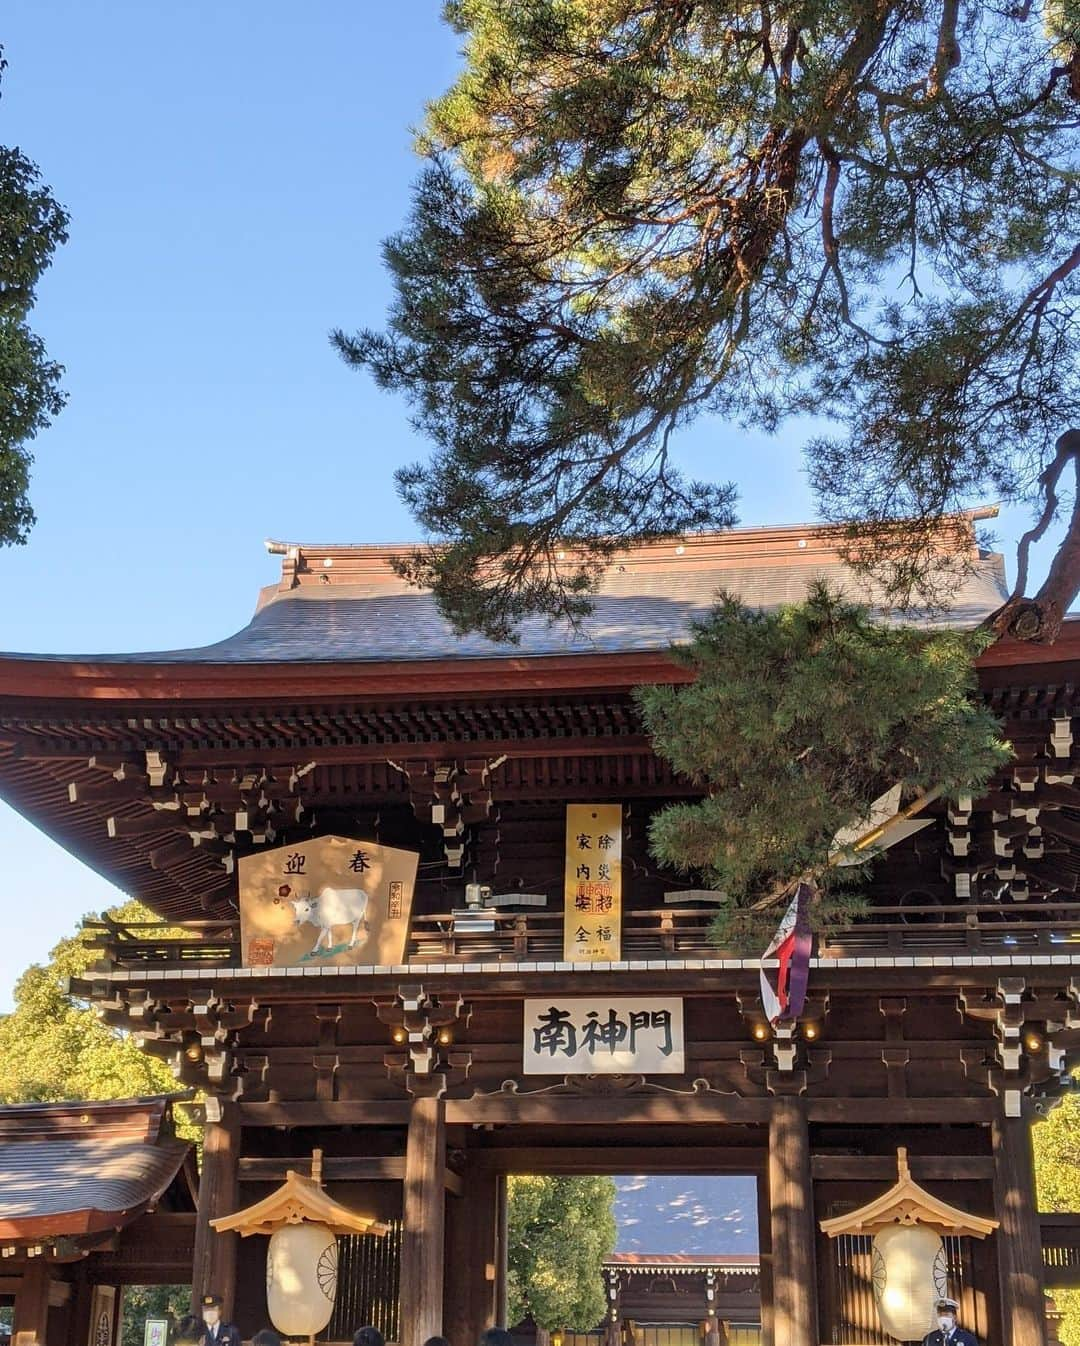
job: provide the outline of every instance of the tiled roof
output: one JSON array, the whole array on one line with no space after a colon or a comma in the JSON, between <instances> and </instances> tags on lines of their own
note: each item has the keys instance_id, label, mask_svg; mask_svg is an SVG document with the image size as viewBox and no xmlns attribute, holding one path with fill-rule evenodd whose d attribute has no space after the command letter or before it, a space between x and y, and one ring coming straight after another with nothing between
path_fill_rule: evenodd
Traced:
<instances>
[{"instance_id":1,"label":"tiled roof","mask_svg":"<svg viewBox=\"0 0 1080 1346\"><path fill-rule=\"evenodd\" d=\"M281 583L264 590L254 618L235 635L203 647L165 651L78 656L88 662L146 664L238 664L418 661L453 658L496 658L663 650L685 637L690 622L705 615L721 589L739 595L747 604L766 609L801 600L819 576L858 600L883 608L882 592L853 574L837 555L835 536L824 529L808 527L740 530L648 545L613 558L603 577L593 611L576 633L534 617L520 624L518 645L496 643L476 634L456 636L429 593L411 588L392 572L391 557L406 548L269 545L284 557ZM1002 556L977 552L970 541L971 564L946 617L914 613L905 619L921 624L974 625L1000 605L1006 595ZM21 655L8 657L54 659L76 656Z\"/></svg>"},{"instance_id":2,"label":"tiled roof","mask_svg":"<svg viewBox=\"0 0 1080 1346\"><path fill-rule=\"evenodd\" d=\"M61 1235L73 1236L122 1227L165 1192L182 1165L190 1146L161 1133L165 1100L135 1100L117 1104L72 1104L0 1107L0 1239L30 1239Z\"/></svg>"}]
</instances>

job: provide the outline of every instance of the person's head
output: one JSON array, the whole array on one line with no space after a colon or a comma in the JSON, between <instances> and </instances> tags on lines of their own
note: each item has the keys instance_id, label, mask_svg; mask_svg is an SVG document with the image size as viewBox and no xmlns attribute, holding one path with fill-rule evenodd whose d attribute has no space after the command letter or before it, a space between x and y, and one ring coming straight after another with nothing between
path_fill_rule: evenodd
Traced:
<instances>
[{"instance_id":1,"label":"person's head","mask_svg":"<svg viewBox=\"0 0 1080 1346\"><path fill-rule=\"evenodd\" d=\"M217 1325L221 1319L223 1300L221 1296L213 1293L207 1293L200 1299L200 1309L203 1320L210 1327Z\"/></svg>"},{"instance_id":2,"label":"person's head","mask_svg":"<svg viewBox=\"0 0 1080 1346\"><path fill-rule=\"evenodd\" d=\"M252 1339L252 1346L282 1346L282 1338L275 1330L267 1328L258 1331Z\"/></svg>"},{"instance_id":3,"label":"person's head","mask_svg":"<svg viewBox=\"0 0 1080 1346\"><path fill-rule=\"evenodd\" d=\"M174 1340L176 1346L200 1346L205 1337L205 1324L202 1318L194 1315L186 1315L178 1322Z\"/></svg>"},{"instance_id":4,"label":"person's head","mask_svg":"<svg viewBox=\"0 0 1080 1346\"><path fill-rule=\"evenodd\" d=\"M479 1338L479 1346L513 1346L513 1340L510 1332L504 1328L493 1327L484 1331Z\"/></svg>"},{"instance_id":5,"label":"person's head","mask_svg":"<svg viewBox=\"0 0 1080 1346\"><path fill-rule=\"evenodd\" d=\"M376 1327L368 1325L357 1330L353 1339L353 1346L385 1346L385 1340L383 1335Z\"/></svg>"},{"instance_id":6,"label":"person's head","mask_svg":"<svg viewBox=\"0 0 1080 1346\"><path fill-rule=\"evenodd\" d=\"M948 1296L938 1299L936 1306L937 1319L939 1328L944 1332L949 1332L956 1326L958 1307L958 1302Z\"/></svg>"},{"instance_id":7,"label":"person's head","mask_svg":"<svg viewBox=\"0 0 1080 1346\"><path fill-rule=\"evenodd\" d=\"M436 1335L427 1339L423 1346L450 1346L448 1339L440 1335Z\"/></svg>"}]
</instances>

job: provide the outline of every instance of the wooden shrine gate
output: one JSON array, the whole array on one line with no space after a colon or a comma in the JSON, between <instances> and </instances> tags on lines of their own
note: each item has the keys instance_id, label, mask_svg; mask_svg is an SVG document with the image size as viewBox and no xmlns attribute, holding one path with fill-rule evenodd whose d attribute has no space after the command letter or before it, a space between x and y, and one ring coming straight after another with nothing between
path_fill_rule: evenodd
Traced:
<instances>
[{"instance_id":1,"label":"wooden shrine gate","mask_svg":"<svg viewBox=\"0 0 1080 1346\"><path fill-rule=\"evenodd\" d=\"M886 852L866 884L869 918L819 940L804 1015L775 1032L762 1020L757 961L714 946L708 931L716 898L649 855L649 822L658 809L701 793L652 753L632 689L689 677L668 652L721 587L766 607L801 593L822 569L859 594L828 530L793 528L705 536L637 548L613 562L580 645L536 623L516 648L454 635L426 596L396 577L389 549L281 546L282 573L246 629L210 648L124 656L0 658L0 796L162 919L146 927L92 926L101 962L72 987L208 1099L192 1272L196 1291L218 1290L248 1332L266 1321L261 1240L211 1232L209 1221L257 1200L320 1147L333 1196L401 1230L396 1272L353 1249L346 1315L378 1316L409 1346L443 1329L458 1346L504 1315L502 1186L511 1172L751 1172L758 1178L763 1335L768 1346L845 1346L875 1339L863 1244L830 1242L819 1226L866 1204L896 1181L898 1147L907 1148L913 1180L962 1211L1000 1222L991 1236L951 1248L951 1287L987 1346L1044 1346L1043 1259L1029 1144L1030 1123L1061 1095L1080 1056L1080 692L1080 622L1069 620L1053 647L1001 641L979 660L980 695L1001 718L1016 755L980 798L931 805L926 829ZM959 609L972 624L1002 601L1002 569L961 519L967 562ZM575 888L574 869L592 866L568 825L568 808L593 810L611 850ZM349 861L328 886L343 927L297 879L319 862L319 844ZM1062 1226L1055 1234L1053 1276L1071 1275L1075 1239ZM255 906L243 874L274 873ZM375 857L396 875L375 892ZM386 1303L396 1273L399 1320Z\"/></svg>"},{"instance_id":2,"label":"wooden shrine gate","mask_svg":"<svg viewBox=\"0 0 1080 1346\"><path fill-rule=\"evenodd\" d=\"M504 1318L505 1178L509 1173L741 1173L758 1179L763 1342L795 1346L838 1346L887 1340L874 1325L864 1240L826 1240L818 1224L876 1197L896 1179L897 1145L906 1146L914 1179L971 1214L1006 1217L988 1241L960 1240L950 1250L950 1288L962 1301L966 1320L990 1346L1032 1346L1044 1340L1040 1227L1034 1204L1027 1119L1007 1115L1001 1097L972 1081L995 1079L1001 1033L1023 983L1021 1033L1054 1035L1052 1015L1071 1015L1075 987L1061 978L1063 966L1014 955L1005 980L990 963L964 962L964 995L956 995L954 957L926 958L918 969L887 955L816 967L814 998L800 1027L766 1035L751 987L757 969L722 959L609 973L443 965L420 983L402 983L389 970L332 977L333 1001L324 972L296 977L223 968L148 967L114 931L108 968L84 988L118 1022L139 1023L148 1043L185 1043L186 1076L226 1084L209 1103L195 1250L194 1286L224 1293L242 1324L265 1321L263 1240L212 1234L207 1221L256 1200L321 1147L330 1192L354 1209L400 1225L399 1318L383 1303L384 1320L406 1346L443 1332L458 1346ZM670 1004L683 1008L685 1063L680 1075L528 1075L522 1071L524 994L541 978L552 1007L605 1003L605 987L655 996L659 972ZM375 1300L353 1287L353 1313L370 1318ZM1043 1038L1027 1047L1020 1067L1030 1075L1031 1051L1048 1052ZM905 981L913 987L910 1002L894 993ZM879 995L886 974L893 995Z\"/></svg>"}]
</instances>

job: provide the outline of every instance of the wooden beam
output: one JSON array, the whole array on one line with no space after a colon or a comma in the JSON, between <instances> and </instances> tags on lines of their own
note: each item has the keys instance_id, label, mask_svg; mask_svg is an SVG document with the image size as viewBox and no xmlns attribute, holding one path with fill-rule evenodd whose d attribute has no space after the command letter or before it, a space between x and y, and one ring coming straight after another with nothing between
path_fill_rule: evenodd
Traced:
<instances>
[{"instance_id":1,"label":"wooden beam","mask_svg":"<svg viewBox=\"0 0 1080 1346\"><path fill-rule=\"evenodd\" d=\"M406 1148L406 1166L403 1194L403 1219L400 1278L401 1339L404 1346L421 1346L429 1338L442 1333L445 1237L445 1173L446 1163L445 1104L438 1098L418 1098L412 1101Z\"/></svg>"},{"instance_id":2,"label":"wooden beam","mask_svg":"<svg viewBox=\"0 0 1080 1346\"><path fill-rule=\"evenodd\" d=\"M629 1093L620 1097L591 1097L577 1098L566 1095L500 1094L446 1101L447 1123L477 1125L524 1124L564 1126L668 1123L672 1124L767 1123L773 1104L768 1098L746 1099L727 1094L705 1095L676 1094L654 1095Z\"/></svg>"},{"instance_id":3,"label":"wooden beam","mask_svg":"<svg viewBox=\"0 0 1080 1346\"><path fill-rule=\"evenodd\" d=\"M897 1162L895 1157L864 1155L818 1155L813 1156L811 1168L813 1178L818 1181L877 1181L891 1183L897 1179ZM916 1156L909 1156L911 1172L916 1182L933 1181L979 1181L992 1179L995 1169L994 1159L988 1156Z\"/></svg>"},{"instance_id":4,"label":"wooden beam","mask_svg":"<svg viewBox=\"0 0 1080 1346\"><path fill-rule=\"evenodd\" d=\"M231 1319L236 1284L237 1233L218 1233L210 1227L209 1220L234 1213L239 1206L238 1167L240 1143L240 1127L235 1106L223 1103L221 1120L207 1121L204 1132L193 1262L192 1289L193 1312L198 1312L200 1298L207 1293L221 1295L223 1302L222 1321Z\"/></svg>"},{"instance_id":5,"label":"wooden beam","mask_svg":"<svg viewBox=\"0 0 1080 1346\"><path fill-rule=\"evenodd\" d=\"M716 1124L720 1123L767 1124L773 1104L769 1098L743 1098L736 1095L627 1094L621 1097L576 1098L565 1095L497 1094L446 1100L447 1123L469 1125L543 1124L556 1126L613 1125L620 1123ZM377 1099L315 1102L256 1102L239 1104L240 1126L408 1126L411 1106L407 1100ZM869 1124L936 1124L992 1122L1000 1107L994 1098L935 1098L859 1099L859 1121ZM807 1100L808 1119L813 1122L851 1122L851 1100L839 1097Z\"/></svg>"},{"instance_id":6,"label":"wooden beam","mask_svg":"<svg viewBox=\"0 0 1080 1346\"><path fill-rule=\"evenodd\" d=\"M1045 810L1040 812L1039 824L1044 830L1064 839L1074 845L1080 843L1080 824L1056 812Z\"/></svg>"},{"instance_id":7,"label":"wooden beam","mask_svg":"<svg viewBox=\"0 0 1080 1346\"><path fill-rule=\"evenodd\" d=\"M808 1119L812 1122L851 1123L882 1125L943 1125L962 1123L988 1123L993 1121L1000 1111L1000 1105L995 1098L927 1098L875 1099L839 1097L807 1100Z\"/></svg>"},{"instance_id":8,"label":"wooden beam","mask_svg":"<svg viewBox=\"0 0 1080 1346\"><path fill-rule=\"evenodd\" d=\"M325 1181L400 1181L405 1177L405 1156L347 1156L331 1156L323 1158L323 1176ZM240 1159L238 1169L240 1181L255 1182L283 1182L289 1169L307 1176L311 1168L311 1156L291 1157L257 1157L247 1156Z\"/></svg>"},{"instance_id":9,"label":"wooden beam","mask_svg":"<svg viewBox=\"0 0 1080 1346\"><path fill-rule=\"evenodd\" d=\"M776 1346L816 1346L818 1340L816 1306L815 1231L807 1110L801 1098L781 1097L773 1100L769 1134L768 1182L772 1217L772 1326Z\"/></svg>"},{"instance_id":10,"label":"wooden beam","mask_svg":"<svg viewBox=\"0 0 1080 1346\"><path fill-rule=\"evenodd\" d=\"M351 765L382 762L405 755L411 760L446 760L503 755L531 759L628 756L651 753L650 739L639 733L555 735L544 732L512 738L480 734L474 736L422 741L404 736L347 745L322 742L318 729L297 737L297 746L285 748L261 741L254 725L250 740L240 740L235 750L187 745L177 753L185 769L197 767L226 769L240 762L255 759L261 767L292 767L302 760L322 765ZM67 761L81 753L82 733L69 730L72 739L58 746L28 743L20 757L25 762ZM111 803L124 798L152 800L164 797L143 784L123 794L110 792L111 786L94 784L103 799ZM169 738L167 728L144 734L133 732L133 739L159 743ZM675 782L659 787L659 792L698 793ZM326 802L304 790L299 796L306 806ZM92 737L92 728L88 728L84 737ZM658 793L655 784L649 792Z\"/></svg>"},{"instance_id":11,"label":"wooden beam","mask_svg":"<svg viewBox=\"0 0 1080 1346\"><path fill-rule=\"evenodd\" d=\"M764 1170L766 1159L765 1148L742 1147L686 1146L673 1147L661 1141L655 1146L621 1146L615 1143L608 1146L528 1146L471 1150L469 1154L469 1170L510 1174L614 1174L660 1173L693 1174L755 1174Z\"/></svg>"},{"instance_id":12,"label":"wooden beam","mask_svg":"<svg viewBox=\"0 0 1080 1346\"><path fill-rule=\"evenodd\" d=\"M1001 1223L995 1235L1002 1319L1002 1346L1043 1346L1047 1344L1041 1235L1035 1196L1035 1183L1029 1123L1024 1119L999 1116L994 1122L992 1133L995 1165L994 1192L995 1215Z\"/></svg>"},{"instance_id":13,"label":"wooden beam","mask_svg":"<svg viewBox=\"0 0 1080 1346\"><path fill-rule=\"evenodd\" d=\"M323 1158L324 1181L403 1181L405 1177L406 1161L404 1156L385 1156L353 1157L332 1156ZM238 1173L240 1181L257 1182L284 1182L289 1169L305 1174L310 1170L311 1161L308 1155L289 1158L265 1157L244 1157L239 1160ZM445 1174L445 1189L458 1197L464 1190L461 1176L448 1167Z\"/></svg>"},{"instance_id":14,"label":"wooden beam","mask_svg":"<svg viewBox=\"0 0 1080 1346\"><path fill-rule=\"evenodd\" d=\"M239 1108L240 1126L308 1127L327 1126L407 1126L410 1119L410 1104L408 1100L376 1100L367 1101L275 1102L240 1103Z\"/></svg>"}]
</instances>

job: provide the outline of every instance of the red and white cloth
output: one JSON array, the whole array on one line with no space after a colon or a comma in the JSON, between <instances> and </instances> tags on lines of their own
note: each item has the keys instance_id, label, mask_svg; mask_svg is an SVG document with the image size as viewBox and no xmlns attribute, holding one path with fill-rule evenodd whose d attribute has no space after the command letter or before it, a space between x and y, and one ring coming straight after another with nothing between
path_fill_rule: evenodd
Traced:
<instances>
[{"instance_id":1,"label":"red and white cloth","mask_svg":"<svg viewBox=\"0 0 1080 1346\"><path fill-rule=\"evenodd\" d=\"M769 945L761 956L763 960L778 959L778 968L760 968L761 1004L771 1025L797 1019L803 1010L806 998L812 943L808 907L814 891L810 883L800 882L789 906Z\"/></svg>"}]
</instances>

